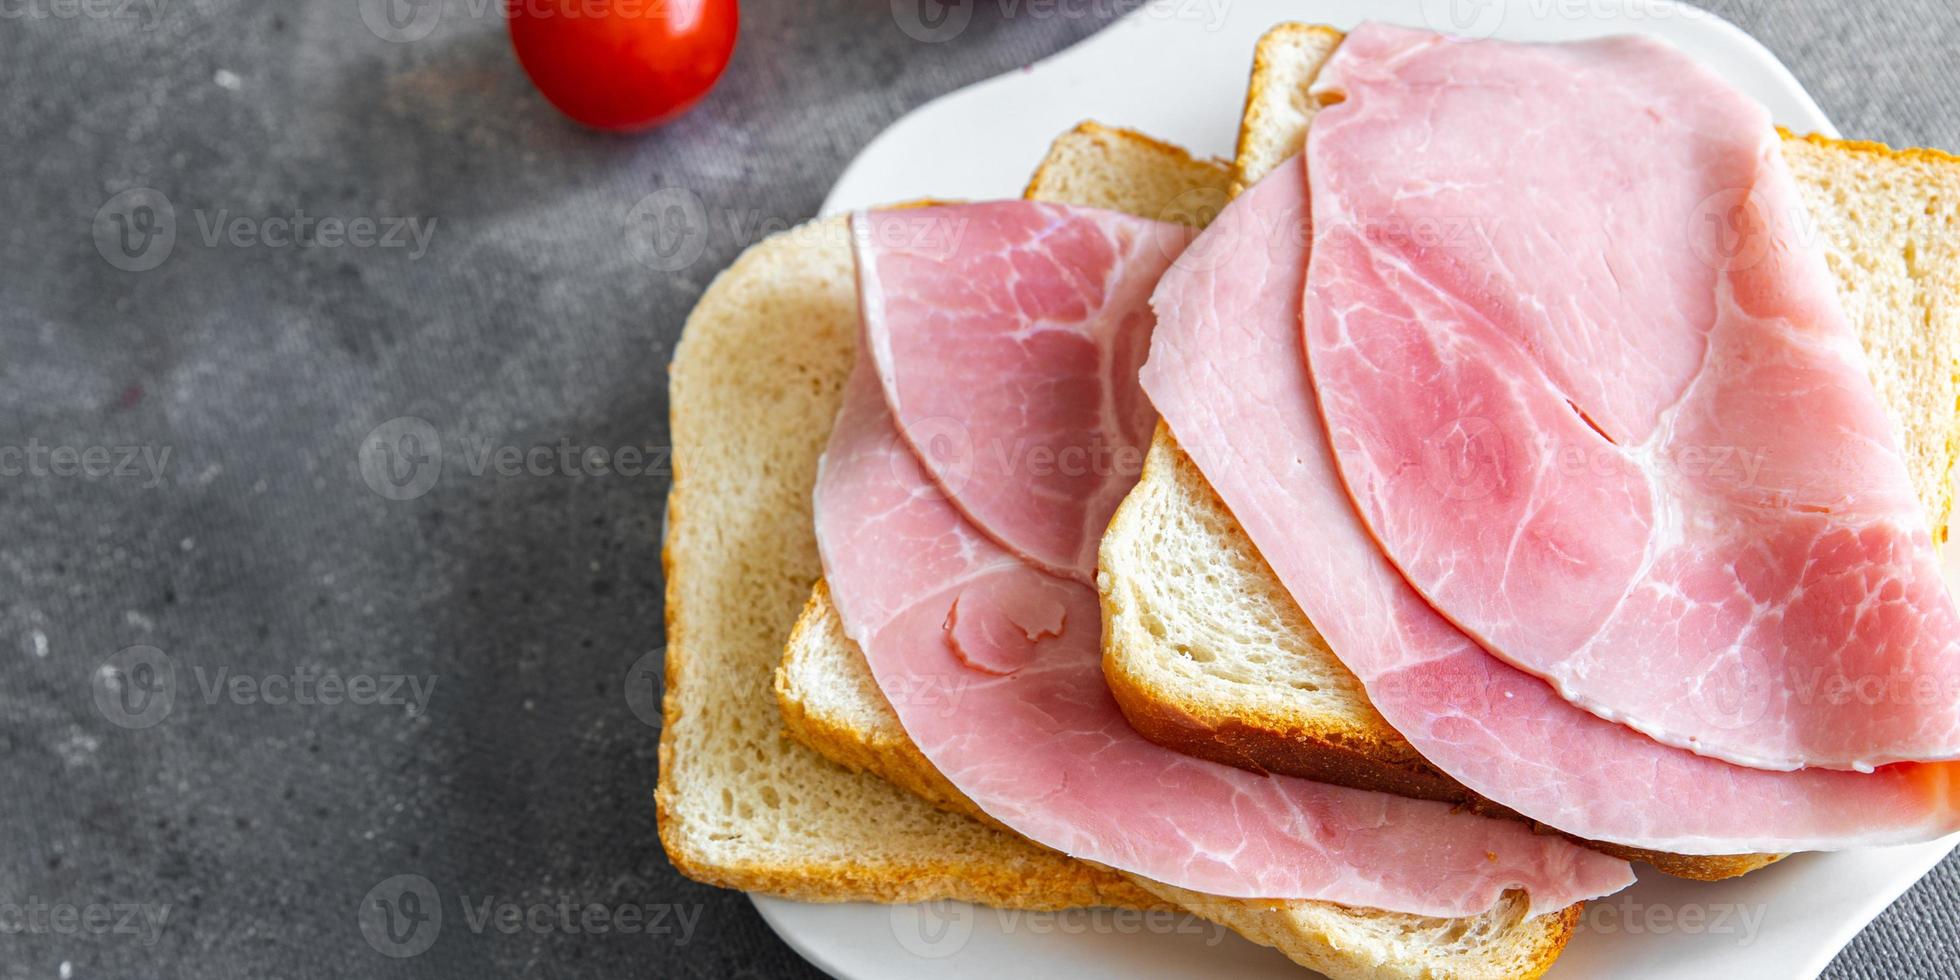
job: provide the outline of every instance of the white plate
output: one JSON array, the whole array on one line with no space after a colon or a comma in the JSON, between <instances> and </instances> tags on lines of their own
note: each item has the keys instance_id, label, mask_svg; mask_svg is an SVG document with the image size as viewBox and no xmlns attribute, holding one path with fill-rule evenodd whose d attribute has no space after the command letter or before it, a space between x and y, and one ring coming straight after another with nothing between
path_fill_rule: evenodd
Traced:
<instances>
[{"instance_id":1,"label":"white plate","mask_svg":"<svg viewBox=\"0 0 1960 980\"><path fill-rule=\"evenodd\" d=\"M1697 58L1764 103L1778 122L1796 131L1837 132L1794 77L1762 46L1730 24L1683 5L1650 0L1158 0L1054 58L950 94L908 114L875 139L847 169L824 204L825 213L923 197L982 199L1016 196L1053 138L1085 119L1135 128L1204 154L1231 155L1254 41L1271 25L1293 19L1350 28L1365 18L1520 40L1563 40L1618 33L1652 33ZM756 896L763 918L799 953L841 980L906 980L923 975L952 980L1137 980L1197 976L1299 979L1304 972L1273 952L1191 919L1081 910L1052 914L1006 912L948 902L926 906L814 905ZM1960 842L1951 838L1915 847L1798 857L1741 879L1715 884L1690 883L1650 872L1628 891L1591 905L1580 933L1551 973L1553 978L1813 978L1857 932ZM1079 7L1021 5L1022 17ZM916 9L913 0L893 0L895 13Z\"/></svg>"}]
</instances>

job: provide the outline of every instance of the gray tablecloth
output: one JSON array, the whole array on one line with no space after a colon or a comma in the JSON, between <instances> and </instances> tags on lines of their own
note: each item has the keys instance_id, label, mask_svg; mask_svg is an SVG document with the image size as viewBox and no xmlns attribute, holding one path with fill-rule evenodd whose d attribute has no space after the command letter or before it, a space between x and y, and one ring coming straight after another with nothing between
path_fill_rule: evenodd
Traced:
<instances>
[{"instance_id":1,"label":"gray tablecloth","mask_svg":"<svg viewBox=\"0 0 1960 980\"><path fill-rule=\"evenodd\" d=\"M652 135L628 140L581 131L544 106L513 64L495 0L387 8L381 0L0 0L0 469L0 719L0 977L813 977L740 896L687 881L661 855L650 801L657 719L622 695L622 677L661 642L657 537L664 465L610 456L615 448L666 445L664 365L685 314L709 278L757 232L809 216L846 160L889 121L930 97L1039 58L1095 31L1131 3L1075 4L1061 17L985 2L956 42L926 47L901 32L886 0L751 1L730 74L699 111ZM1721 6L1784 59L1849 134L1960 149L1960 32L1950 0L1875 3L1724 0ZM1948 977L1960 970L1960 863L1949 862L1867 931L1832 967L1833 977ZM742 222L713 224L701 259L674 275L654 275L622 239L633 204L660 186L683 186ZM476 918L411 958L413 940L354 913L373 886L405 873L440 884L447 915ZM563 903L604 907L608 933L556 912L514 923L500 916ZM357 448L383 423L401 457L361 463ZM431 489L414 451L439 442L446 468ZM587 472L591 449L609 452L602 476ZM513 460L492 447L545 448Z\"/></svg>"}]
</instances>

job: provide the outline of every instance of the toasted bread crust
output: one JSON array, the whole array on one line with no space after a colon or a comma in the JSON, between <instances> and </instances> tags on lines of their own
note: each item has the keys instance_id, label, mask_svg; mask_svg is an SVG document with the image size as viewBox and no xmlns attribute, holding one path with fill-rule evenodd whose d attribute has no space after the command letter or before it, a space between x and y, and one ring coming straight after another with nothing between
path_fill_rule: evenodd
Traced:
<instances>
[{"instance_id":1,"label":"toasted bread crust","mask_svg":"<svg viewBox=\"0 0 1960 980\"><path fill-rule=\"evenodd\" d=\"M1778 131L1782 138L1789 141L1803 142L1826 148L1902 161L1916 161L1939 165L1960 165L1960 156L1935 148L1913 147L1896 149L1888 144L1873 141L1841 139L1814 133L1800 135L1780 125Z\"/></svg>"},{"instance_id":2,"label":"toasted bread crust","mask_svg":"<svg viewBox=\"0 0 1960 980\"><path fill-rule=\"evenodd\" d=\"M1161 158L1161 164L1173 169L1198 171L1197 181L1217 180L1220 184L1227 173L1224 161L1198 159L1184 148L1157 139L1133 129L1106 126L1092 120L1085 120L1057 138L1023 190L1022 197L1028 200L1057 200L1057 194L1051 189L1059 180L1064 163L1063 154L1070 141L1093 140L1108 146L1119 146L1130 152L1152 154Z\"/></svg>"},{"instance_id":3,"label":"toasted bread crust","mask_svg":"<svg viewBox=\"0 0 1960 980\"><path fill-rule=\"evenodd\" d=\"M1007 833L1013 832L987 815L940 774L898 727L895 734L889 729L857 730L837 724L829 716L810 710L790 680L789 666L800 650L810 649L825 626L824 617L832 615L826 582L818 581L786 644L785 664L776 671L774 689L788 736L844 767L877 776L943 809L958 813ZM1086 864L1085 885L1075 886L1083 893L1073 905L1098 905L1141 908L1168 907L1167 903L1147 893L1117 872ZM880 694L880 711L896 716ZM1054 888L1039 893L1044 900L1055 895Z\"/></svg>"},{"instance_id":4,"label":"toasted bread crust","mask_svg":"<svg viewBox=\"0 0 1960 980\"><path fill-rule=\"evenodd\" d=\"M1559 832L1477 794L1432 765L1372 710L1358 714L1369 721L1233 709L1229 712L1150 683L1139 667L1153 640L1129 623L1131 598L1125 591L1124 569L1105 560L1098 580L1103 620L1104 673L1116 701L1132 725L1148 739L1194 756L1255 771L1292 775L1356 788L1457 804L1487 816L1522 820L1545 832ZM1782 858L1782 854L1681 855L1572 837L1581 844L1624 859L1643 862L1673 876L1697 880L1722 880L1755 870ZM1171 480L1221 513L1229 512L1164 424L1158 424L1141 481ZM1144 519L1135 509L1145 505L1141 494L1131 494L1119 508L1112 529ZM1249 538L1233 523L1233 540L1256 558L1266 577L1273 575Z\"/></svg>"},{"instance_id":5,"label":"toasted bread crust","mask_svg":"<svg viewBox=\"0 0 1960 980\"><path fill-rule=\"evenodd\" d=\"M1785 128L1777 127L1786 144L1802 144L1878 161L1899 164L1916 164L1940 175L1941 189L1949 199L1960 195L1960 156L1934 148L1895 148L1879 142L1840 139L1813 133L1800 136ZM1926 503L1933 536L1936 543L1944 544L1949 538L1954 489L1951 480L1940 480L1935 488L1921 488L1922 495L1932 494ZM1945 436L1941 471L1950 471L1960 457L1960 395L1956 395L1955 408ZM1960 363L1948 363L1949 376L1960 378ZM1929 205L1928 216L1933 213Z\"/></svg>"},{"instance_id":6,"label":"toasted bread crust","mask_svg":"<svg viewBox=\"0 0 1960 980\"><path fill-rule=\"evenodd\" d=\"M1279 949L1294 961L1338 978L1481 977L1537 977L1550 968L1572 936L1583 909L1582 903L1506 926L1501 945L1522 944L1523 949L1508 949L1500 974L1495 963L1483 962L1468 970L1420 962L1382 961L1378 951L1352 948L1353 941L1329 930L1345 917L1370 918L1388 916L1413 923L1444 921L1470 923L1477 920L1430 920L1369 910L1353 910L1322 902L1266 903L1204 895L1125 874L1132 891L1119 897L1138 902L1179 907L1233 929L1253 941ZM861 653L844 636L825 583L818 582L793 631L774 685L790 737L842 765L878 776L945 809L1005 829L944 778L905 733L889 702L872 688L871 721L858 724L804 702L809 694L792 680L800 657L828 654L840 665L869 674Z\"/></svg>"},{"instance_id":7,"label":"toasted bread crust","mask_svg":"<svg viewBox=\"0 0 1960 980\"><path fill-rule=\"evenodd\" d=\"M1277 25L1263 34L1256 45L1232 166L1233 195L1252 185L1263 174L1251 173L1258 139L1279 125L1273 117L1276 111L1270 97L1271 80L1284 74L1282 60L1289 45L1318 41L1337 46L1345 36L1342 32L1323 25L1293 22Z\"/></svg>"},{"instance_id":8,"label":"toasted bread crust","mask_svg":"<svg viewBox=\"0 0 1960 980\"><path fill-rule=\"evenodd\" d=\"M845 328L849 259L839 219L823 219L832 228L809 227L756 244L711 284L690 320L671 372L676 479L669 499L668 535L662 545L668 635L655 808L661 842L676 869L704 883L813 901L911 901L946 898L1019 908L1050 909L1140 901L1134 888L1113 876L905 796L880 780L849 772L781 736L771 683L782 640L818 572L807 517L797 513L798 481L811 478L826 426L823 407L848 368L852 333ZM756 405L750 388L781 388L788 410L773 427L752 418L722 424L729 403ZM812 801L807 819L777 834L765 814L797 797ZM883 832L867 821L845 826L835 815L855 807L891 823ZM766 454L778 464L765 471L730 477ZM723 434L756 440L750 449L731 448ZM732 343L737 335L781 343Z\"/></svg>"}]
</instances>

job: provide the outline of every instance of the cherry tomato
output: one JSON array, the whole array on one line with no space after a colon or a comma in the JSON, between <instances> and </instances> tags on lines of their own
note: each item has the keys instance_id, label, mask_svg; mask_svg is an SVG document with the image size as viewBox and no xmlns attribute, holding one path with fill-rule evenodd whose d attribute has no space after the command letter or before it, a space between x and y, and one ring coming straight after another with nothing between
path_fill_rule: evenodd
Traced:
<instances>
[{"instance_id":1,"label":"cherry tomato","mask_svg":"<svg viewBox=\"0 0 1960 980\"><path fill-rule=\"evenodd\" d=\"M717 81L731 58L738 32L738 0L506 0L510 36L521 66L547 100L571 118L595 128L633 132L670 121L699 101Z\"/></svg>"}]
</instances>

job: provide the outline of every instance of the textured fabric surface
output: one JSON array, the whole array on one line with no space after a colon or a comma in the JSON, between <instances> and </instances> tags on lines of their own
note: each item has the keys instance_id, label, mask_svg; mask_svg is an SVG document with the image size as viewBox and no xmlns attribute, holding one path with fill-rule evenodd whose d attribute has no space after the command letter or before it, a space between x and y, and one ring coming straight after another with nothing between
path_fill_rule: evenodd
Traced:
<instances>
[{"instance_id":1,"label":"textured fabric surface","mask_svg":"<svg viewBox=\"0 0 1960 980\"><path fill-rule=\"evenodd\" d=\"M686 882L663 859L652 817L661 590L657 549L667 441L663 369L685 314L710 277L752 240L808 217L851 154L905 109L1087 37L1133 3L981 4L951 42L919 44L884 0L750 0L730 74L696 113L645 138L601 137L564 122L531 91L509 54L497 1L22 0L0 4L0 665L0 977L815 977L758 919L745 897ZM1960 26L1950 0L1720 0L1720 7L1783 58L1850 135L1960 149ZM1949 977L1960 969L1960 863L1949 862L1862 935L1830 970L1833 978ZM648 211L698 204L706 232L677 242L643 236Z\"/></svg>"}]
</instances>

